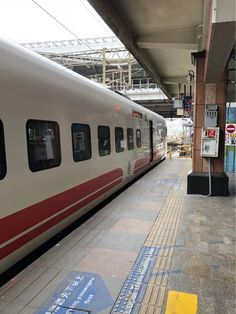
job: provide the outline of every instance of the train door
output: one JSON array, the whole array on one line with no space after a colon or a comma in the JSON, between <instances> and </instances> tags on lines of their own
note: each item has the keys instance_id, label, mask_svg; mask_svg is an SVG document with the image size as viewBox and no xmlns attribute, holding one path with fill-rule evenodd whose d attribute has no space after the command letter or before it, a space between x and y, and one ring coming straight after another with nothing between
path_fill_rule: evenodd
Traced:
<instances>
[{"instance_id":1,"label":"train door","mask_svg":"<svg viewBox=\"0 0 236 314\"><path fill-rule=\"evenodd\" d=\"M150 119L149 121L149 129L150 145L150 162L154 161L153 160L153 123Z\"/></svg>"}]
</instances>

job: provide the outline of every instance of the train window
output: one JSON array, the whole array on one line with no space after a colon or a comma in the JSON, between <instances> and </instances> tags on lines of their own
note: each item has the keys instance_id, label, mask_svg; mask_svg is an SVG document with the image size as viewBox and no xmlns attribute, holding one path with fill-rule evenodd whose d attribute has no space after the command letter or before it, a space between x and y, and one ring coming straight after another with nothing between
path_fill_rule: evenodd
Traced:
<instances>
[{"instance_id":1,"label":"train window","mask_svg":"<svg viewBox=\"0 0 236 314\"><path fill-rule=\"evenodd\" d=\"M115 129L115 138L116 152L120 152L124 151L124 133L123 128L117 127Z\"/></svg>"},{"instance_id":2,"label":"train window","mask_svg":"<svg viewBox=\"0 0 236 314\"><path fill-rule=\"evenodd\" d=\"M127 142L128 150L130 150L134 149L134 138L133 129L131 128L127 128Z\"/></svg>"},{"instance_id":3,"label":"train window","mask_svg":"<svg viewBox=\"0 0 236 314\"><path fill-rule=\"evenodd\" d=\"M73 154L73 158L75 162L86 160L90 159L92 154L91 147L91 138L90 129L89 125L85 124L73 123L72 126L72 134Z\"/></svg>"},{"instance_id":4,"label":"train window","mask_svg":"<svg viewBox=\"0 0 236 314\"><path fill-rule=\"evenodd\" d=\"M5 150L4 133L3 124L1 120L0 121L0 180L4 178L6 174L6 161Z\"/></svg>"},{"instance_id":5,"label":"train window","mask_svg":"<svg viewBox=\"0 0 236 314\"><path fill-rule=\"evenodd\" d=\"M27 135L28 157L29 167L32 172L40 171L43 170L59 166L61 162L60 137L59 131L59 127L57 122L50 121L34 120L29 120L26 125Z\"/></svg>"},{"instance_id":6,"label":"train window","mask_svg":"<svg viewBox=\"0 0 236 314\"><path fill-rule=\"evenodd\" d=\"M108 126L98 126L98 141L99 155L101 156L105 156L110 154L111 152L110 135L110 130Z\"/></svg>"},{"instance_id":7,"label":"train window","mask_svg":"<svg viewBox=\"0 0 236 314\"><path fill-rule=\"evenodd\" d=\"M138 129L136 131L136 140L137 148L140 148L141 146L141 131L142 130Z\"/></svg>"}]
</instances>

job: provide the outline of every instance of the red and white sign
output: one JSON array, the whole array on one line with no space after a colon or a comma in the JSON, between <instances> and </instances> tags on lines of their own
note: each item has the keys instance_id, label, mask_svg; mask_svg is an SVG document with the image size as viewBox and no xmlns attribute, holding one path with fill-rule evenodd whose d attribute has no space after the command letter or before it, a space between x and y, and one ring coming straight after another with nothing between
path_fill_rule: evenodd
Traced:
<instances>
[{"instance_id":1,"label":"red and white sign","mask_svg":"<svg viewBox=\"0 0 236 314\"><path fill-rule=\"evenodd\" d=\"M232 124L232 123L230 124L226 124L225 133L225 145L228 146L236 146L236 124Z\"/></svg>"},{"instance_id":2,"label":"red and white sign","mask_svg":"<svg viewBox=\"0 0 236 314\"><path fill-rule=\"evenodd\" d=\"M208 129L207 132L207 136L210 138L215 138L216 136L216 130L214 129Z\"/></svg>"},{"instance_id":3,"label":"red and white sign","mask_svg":"<svg viewBox=\"0 0 236 314\"><path fill-rule=\"evenodd\" d=\"M236 129L234 124L230 124L226 125L226 132L229 133L235 133L235 131Z\"/></svg>"}]
</instances>

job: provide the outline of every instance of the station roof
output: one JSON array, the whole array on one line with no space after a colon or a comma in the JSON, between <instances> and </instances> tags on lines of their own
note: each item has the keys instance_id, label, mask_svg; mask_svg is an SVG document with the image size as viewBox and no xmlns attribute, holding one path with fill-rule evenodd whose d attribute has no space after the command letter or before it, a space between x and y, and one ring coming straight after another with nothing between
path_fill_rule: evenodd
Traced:
<instances>
[{"instance_id":1,"label":"station roof","mask_svg":"<svg viewBox=\"0 0 236 314\"><path fill-rule=\"evenodd\" d=\"M187 84L186 77L188 73L195 70L192 53L196 53L204 51L208 49L208 55L206 73L206 81L210 83L218 80L223 72L232 49L234 41L235 29L235 4L234 0L227 0L227 6L224 0L216 0L212 1L208 0L164 0L160 1L152 0L121 0L117 1L113 0L88 0L88 1L147 72L152 77L162 90L169 98L178 97L179 89L183 84ZM210 38L207 38L209 28L210 24L212 30Z\"/></svg>"}]
</instances>

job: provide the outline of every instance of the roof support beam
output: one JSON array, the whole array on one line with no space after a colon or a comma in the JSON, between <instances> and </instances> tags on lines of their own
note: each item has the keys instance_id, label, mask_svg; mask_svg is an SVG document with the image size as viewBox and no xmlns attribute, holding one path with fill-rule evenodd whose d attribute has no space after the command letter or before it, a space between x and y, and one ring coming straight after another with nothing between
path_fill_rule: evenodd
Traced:
<instances>
[{"instance_id":1,"label":"roof support beam","mask_svg":"<svg viewBox=\"0 0 236 314\"><path fill-rule=\"evenodd\" d=\"M187 84L187 81L186 76L177 76L175 77L163 77L162 80L165 84Z\"/></svg>"},{"instance_id":2,"label":"roof support beam","mask_svg":"<svg viewBox=\"0 0 236 314\"><path fill-rule=\"evenodd\" d=\"M198 27L194 27L190 28L186 28L172 29L163 30L148 34L144 34L139 37L136 42L140 48L145 48L150 49L161 48L161 49L165 48L170 49L168 48L183 49L197 49L197 45Z\"/></svg>"}]
</instances>

